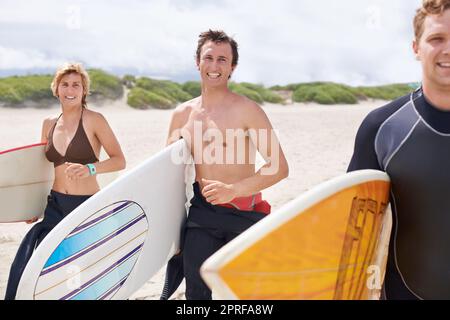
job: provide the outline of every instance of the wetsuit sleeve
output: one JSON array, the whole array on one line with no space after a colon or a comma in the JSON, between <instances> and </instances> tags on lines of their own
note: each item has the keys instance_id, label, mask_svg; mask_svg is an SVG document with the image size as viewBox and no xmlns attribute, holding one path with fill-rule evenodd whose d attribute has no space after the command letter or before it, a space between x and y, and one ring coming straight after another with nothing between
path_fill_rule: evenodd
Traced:
<instances>
[{"instance_id":1,"label":"wetsuit sleeve","mask_svg":"<svg viewBox=\"0 0 450 320\"><path fill-rule=\"evenodd\" d=\"M347 172L364 169L372 169L384 171L381 167L375 149L375 139L382 124L392 115L409 101L410 95L408 94L393 101L384 106L381 107L370 112L363 121L358 131L356 136L353 155L347 170Z\"/></svg>"},{"instance_id":2,"label":"wetsuit sleeve","mask_svg":"<svg viewBox=\"0 0 450 320\"><path fill-rule=\"evenodd\" d=\"M379 128L379 121L375 121L377 120L373 112L366 117L359 128L355 139L354 152L347 170L347 172L363 169L372 169L381 170L377 157L375 150L375 138Z\"/></svg>"}]
</instances>

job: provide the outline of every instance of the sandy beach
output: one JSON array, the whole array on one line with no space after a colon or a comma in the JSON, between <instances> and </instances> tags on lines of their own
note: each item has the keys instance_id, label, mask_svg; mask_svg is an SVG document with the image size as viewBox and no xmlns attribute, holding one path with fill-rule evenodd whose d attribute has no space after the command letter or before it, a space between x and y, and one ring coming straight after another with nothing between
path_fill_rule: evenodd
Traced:
<instances>
[{"instance_id":1,"label":"sandy beach","mask_svg":"<svg viewBox=\"0 0 450 320\"><path fill-rule=\"evenodd\" d=\"M290 176L278 184L263 191L263 197L270 202L274 210L319 183L341 174L345 172L352 153L355 134L365 115L376 107L383 105L384 101L368 101L355 105L335 105L327 106L315 104L297 104L281 105L265 104L263 107L271 121L274 128L278 130L280 141L290 166ZM172 110L136 110L129 107L122 100L100 105L90 104L90 108L100 112L106 117L117 136L127 160L127 171L164 147ZM40 141L41 122L47 115L60 113L60 109L56 106L49 109L16 109L0 108L0 150L3 150ZM16 224L0 224L0 299L4 297L9 269L21 240L31 226L24 223ZM132 299L158 299L163 286L164 274L162 270L148 281L146 285L133 295ZM184 300L184 285L183 284L172 298Z\"/></svg>"}]
</instances>

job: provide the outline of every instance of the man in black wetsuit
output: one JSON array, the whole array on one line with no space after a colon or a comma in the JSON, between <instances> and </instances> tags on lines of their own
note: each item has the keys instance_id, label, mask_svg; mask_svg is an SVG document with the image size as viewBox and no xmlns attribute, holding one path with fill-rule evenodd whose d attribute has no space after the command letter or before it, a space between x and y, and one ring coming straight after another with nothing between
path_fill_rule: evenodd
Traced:
<instances>
[{"instance_id":1,"label":"man in black wetsuit","mask_svg":"<svg viewBox=\"0 0 450 320\"><path fill-rule=\"evenodd\" d=\"M390 177L392 182L391 197L391 206L393 214L393 226L389 250L388 261L383 291L383 297L387 299L450 299L450 104L450 0L424 0L414 19L415 39L413 43L414 51L422 66L422 87L413 92L371 112L364 120L356 136L355 149L348 171L371 168L385 171Z\"/></svg>"}]
</instances>

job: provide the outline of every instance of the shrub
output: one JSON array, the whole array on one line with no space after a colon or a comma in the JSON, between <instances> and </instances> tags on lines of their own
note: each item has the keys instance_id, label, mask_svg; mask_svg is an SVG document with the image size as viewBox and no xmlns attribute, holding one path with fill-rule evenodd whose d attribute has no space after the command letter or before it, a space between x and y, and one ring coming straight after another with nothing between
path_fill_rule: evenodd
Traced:
<instances>
[{"instance_id":1,"label":"shrub","mask_svg":"<svg viewBox=\"0 0 450 320\"><path fill-rule=\"evenodd\" d=\"M138 87L134 87L136 88L131 89L128 95L127 100L128 105L134 108L141 109L147 109L151 107L159 109L169 109L175 107L175 104L171 101L154 93Z\"/></svg>"},{"instance_id":2,"label":"shrub","mask_svg":"<svg viewBox=\"0 0 450 320\"><path fill-rule=\"evenodd\" d=\"M322 104L355 104L358 100L349 87L342 85L331 83L308 83L310 84L297 85L297 88L294 92L292 97L293 101L298 102L316 102Z\"/></svg>"},{"instance_id":3,"label":"shrub","mask_svg":"<svg viewBox=\"0 0 450 320\"><path fill-rule=\"evenodd\" d=\"M30 76L14 76L0 79L0 101L10 104L15 105L25 102L27 100L39 100L52 98L53 96L50 86L53 77L49 75L32 75Z\"/></svg>"},{"instance_id":4,"label":"shrub","mask_svg":"<svg viewBox=\"0 0 450 320\"><path fill-rule=\"evenodd\" d=\"M407 94L412 91L415 87L409 84L393 84L389 85L370 87L357 87L356 90L360 91L365 97L369 98L385 100L392 100Z\"/></svg>"},{"instance_id":5,"label":"shrub","mask_svg":"<svg viewBox=\"0 0 450 320\"><path fill-rule=\"evenodd\" d=\"M279 95L277 93L270 91L272 90L267 89L263 86L249 83L241 83L240 85L244 86L246 88L254 91L258 93L265 102L274 103L284 103L284 99Z\"/></svg>"},{"instance_id":6,"label":"shrub","mask_svg":"<svg viewBox=\"0 0 450 320\"><path fill-rule=\"evenodd\" d=\"M196 81L189 81L185 83L184 83L182 87L183 91L187 92L188 93L193 97L197 97L201 95L201 86L200 82Z\"/></svg>"},{"instance_id":7,"label":"shrub","mask_svg":"<svg viewBox=\"0 0 450 320\"><path fill-rule=\"evenodd\" d=\"M170 99L175 102L181 102L189 100L193 98L193 96L187 92L183 91L182 87L177 83L171 81L165 80L157 80L149 78L143 77L136 80L136 86L151 92L153 92L161 96L163 96L167 99L171 98Z\"/></svg>"},{"instance_id":8,"label":"shrub","mask_svg":"<svg viewBox=\"0 0 450 320\"><path fill-rule=\"evenodd\" d=\"M243 95L244 96L256 102L257 103L262 104L263 100L260 94L257 92L253 90L246 88L246 87L236 83L230 83L229 85L229 89L237 94Z\"/></svg>"},{"instance_id":9,"label":"shrub","mask_svg":"<svg viewBox=\"0 0 450 320\"><path fill-rule=\"evenodd\" d=\"M116 99L120 98L123 94L123 88L122 81L117 77L98 69L90 69L88 71L91 81L91 92L92 96L111 99Z\"/></svg>"}]
</instances>

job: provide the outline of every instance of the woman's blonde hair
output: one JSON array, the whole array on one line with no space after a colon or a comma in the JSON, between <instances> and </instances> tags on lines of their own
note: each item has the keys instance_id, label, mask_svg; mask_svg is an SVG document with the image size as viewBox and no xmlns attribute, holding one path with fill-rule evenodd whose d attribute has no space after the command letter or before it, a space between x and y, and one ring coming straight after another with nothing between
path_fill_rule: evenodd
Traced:
<instances>
[{"instance_id":1,"label":"woman's blonde hair","mask_svg":"<svg viewBox=\"0 0 450 320\"><path fill-rule=\"evenodd\" d=\"M442 14L445 10L450 9L450 0L423 0L422 7L416 10L416 16L415 14L413 25L414 25L415 41L419 41L424 31L423 26L426 17L430 15L437 15Z\"/></svg>"},{"instance_id":2,"label":"woman's blonde hair","mask_svg":"<svg viewBox=\"0 0 450 320\"><path fill-rule=\"evenodd\" d=\"M57 70L51 84L51 88L54 96L57 97L59 96L58 87L61 81L62 77L66 75L71 73L75 73L80 74L82 81L83 90L82 107L87 107L86 98L89 93L90 87L90 81L89 76L87 72L81 63L66 63Z\"/></svg>"}]
</instances>

